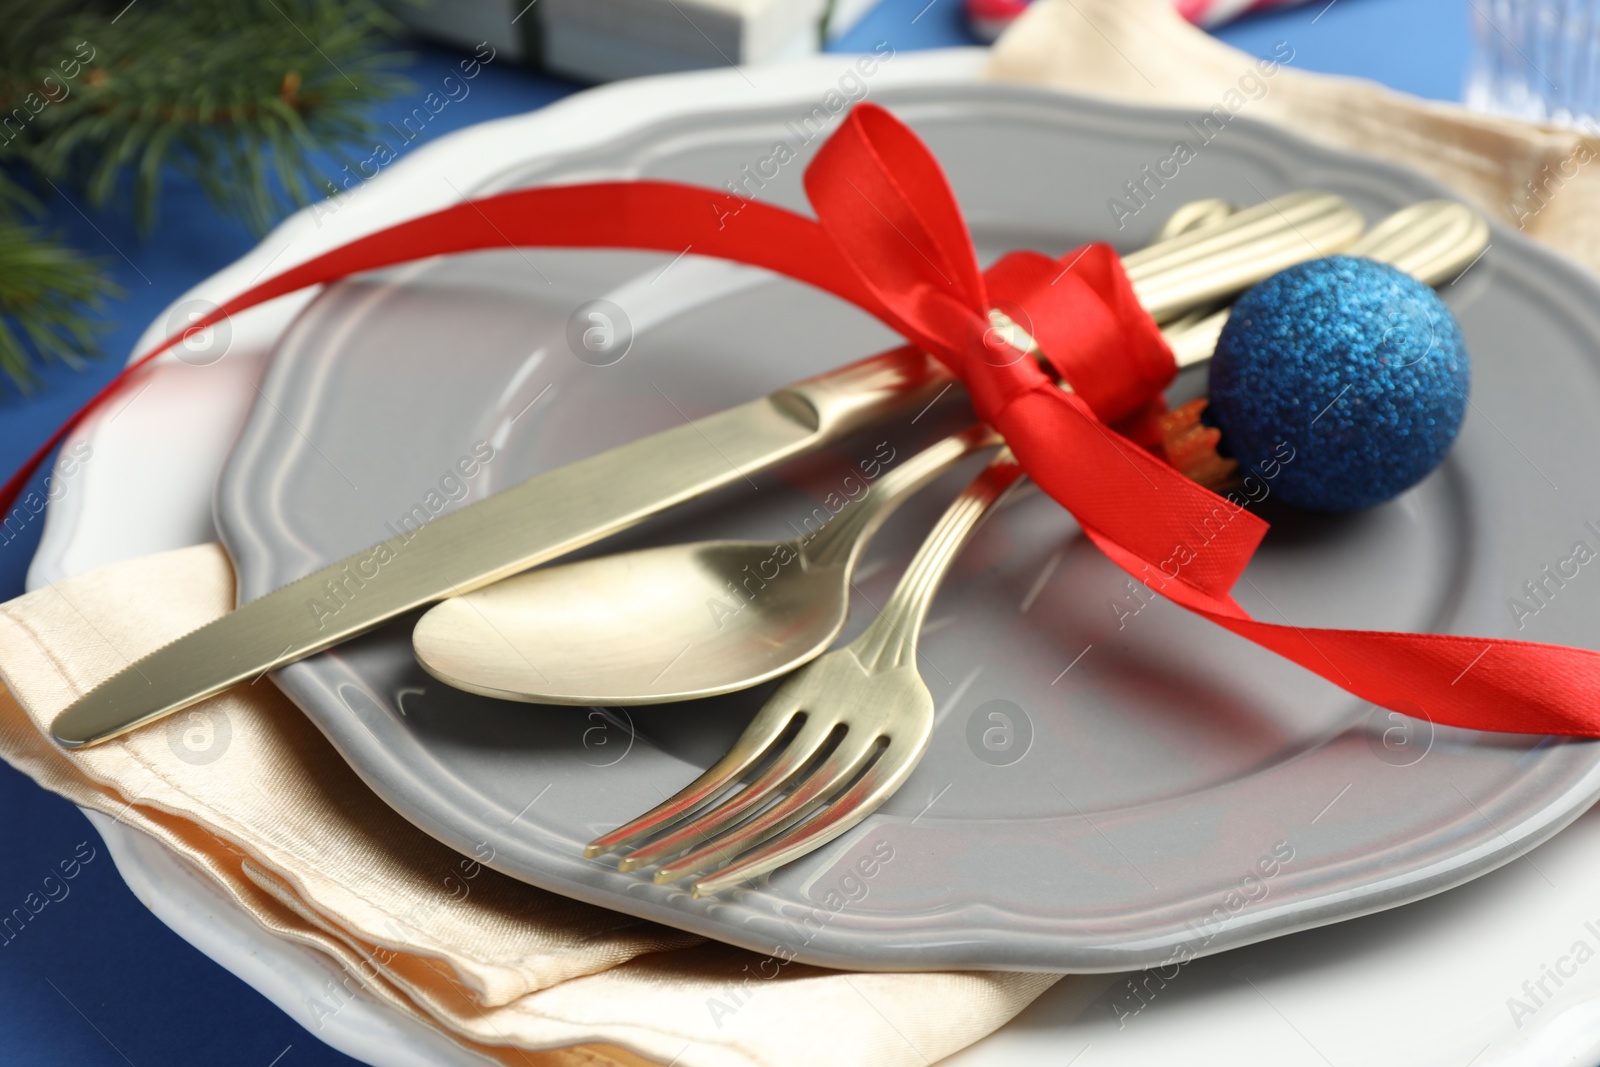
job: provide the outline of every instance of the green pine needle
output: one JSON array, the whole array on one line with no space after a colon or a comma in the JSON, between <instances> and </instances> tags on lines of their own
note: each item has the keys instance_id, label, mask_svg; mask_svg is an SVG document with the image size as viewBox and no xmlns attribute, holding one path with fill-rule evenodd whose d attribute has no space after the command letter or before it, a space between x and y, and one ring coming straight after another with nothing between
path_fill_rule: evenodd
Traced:
<instances>
[{"instance_id":1,"label":"green pine needle","mask_svg":"<svg viewBox=\"0 0 1600 1067\"><path fill-rule=\"evenodd\" d=\"M37 18L38 0L0 0L0 26L33 8L31 40L0 45L0 65L12 84L0 83L0 110L13 101L37 110L27 125L25 158L52 181L70 181L98 208L129 194L140 227L153 228L163 174L170 169L193 178L217 207L262 233L288 210L306 204L348 160L343 148L368 143L375 128L364 116L366 106L407 86L392 69L405 57L383 48L396 23L374 0L144 0L133 7L47 3L62 14L52 19Z\"/></svg>"},{"instance_id":2,"label":"green pine needle","mask_svg":"<svg viewBox=\"0 0 1600 1067\"><path fill-rule=\"evenodd\" d=\"M95 326L84 310L98 308L112 289L102 276L100 265L35 228L8 221L0 221L0 370L20 391L29 392L36 381L35 364L39 361L59 361L78 366L81 356L96 349Z\"/></svg>"},{"instance_id":3,"label":"green pine needle","mask_svg":"<svg viewBox=\"0 0 1600 1067\"><path fill-rule=\"evenodd\" d=\"M38 205L28 188L32 174L42 195L53 185L77 191L93 208L130 208L144 233L156 226L162 183L176 173L191 178L220 212L240 219L258 233L332 186L350 148L367 149L376 130L364 117L370 104L407 86L393 70L405 57L388 49L397 24L376 0L112 0L0 0L0 181L0 373L26 389L38 360L74 360L95 350L87 313L107 290L101 266L23 222Z\"/></svg>"}]
</instances>

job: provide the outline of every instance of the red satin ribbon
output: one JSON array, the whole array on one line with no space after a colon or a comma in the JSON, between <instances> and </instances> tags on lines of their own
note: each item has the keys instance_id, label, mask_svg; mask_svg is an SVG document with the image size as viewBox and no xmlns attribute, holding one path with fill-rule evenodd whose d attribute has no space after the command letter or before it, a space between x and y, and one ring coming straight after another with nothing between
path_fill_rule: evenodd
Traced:
<instances>
[{"instance_id":1,"label":"red satin ribbon","mask_svg":"<svg viewBox=\"0 0 1600 1067\"><path fill-rule=\"evenodd\" d=\"M436 255L511 246L630 248L702 254L760 266L826 290L864 309L949 366L965 383L978 416L1001 432L1030 477L1072 513L1107 557L1178 604L1314 672L1366 701L1445 724L1492 731L1600 736L1600 652L1518 641L1439 635L1297 628L1255 621L1228 595L1267 529L1265 522L1189 480L1111 428L1156 398L1175 373L1172 357L1107 245L1089 245L1057 261L1034 253L1014 252L982 272L954 197L936 161L915 134L878 106L862 103L822 147L804 177L817 220L708 189L661 182L607 183L523 190L466 202L363 237L258 284L138 358L57 432L0 491L0 514L12 507L32 473L82 417L119 389L130 373L195 331L280 295L361 272ZM1065 392L1032 360L994 341L987 313L992 306L1015 309L1073 393Z\"/></svg>"}]
</instances>

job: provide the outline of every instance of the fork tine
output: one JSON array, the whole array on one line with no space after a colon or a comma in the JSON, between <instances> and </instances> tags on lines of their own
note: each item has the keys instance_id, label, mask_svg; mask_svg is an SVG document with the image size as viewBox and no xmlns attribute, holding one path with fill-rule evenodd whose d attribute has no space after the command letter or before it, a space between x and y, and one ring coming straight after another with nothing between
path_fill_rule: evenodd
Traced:
<instances>
[{"instance_id":1,"label":"fork tine","mask_svg":"<svg viewBox=\"0 0 1600 1067\"><path fill-rule=\"evenodd\" d=\"M739 855L785 829L840 793L881 750L880 737L871 734L855 741L847 734L836 749L810 774L792 786L787 796L749 821L711 839L703 846L662 866L654 878L657 884L671 883L726 861L734 861Z\"/></svg>"},{"instance_id":2,"label":"fork tine","mask_svg":"<svg viewBox=\"0 0 1600 1067\"><path fill-rule=\"evenodd\" d=\"M739 858L725 867L697 879L691 886L692 895L697 898L711 895L762 875L818 848L856 826L895 793L919 761L928 741L925 736L913 739L891 739L889 746L857 782L814 817L788 832L779 834L762 847Z\"/></svg>"},{"instance_id":3,"label":"fork tine","mask_svg":"<svg viewBox=\"0 0 1600 1067\"><path fill-rule=\"evenodd\" d=\"M744 773L760 762L791 724L797 709L791 705L779 706L770 701L758 713L727 753L692 782L670 798L634 819L592 841L584 850L585 858L595 858L657 833L694 813L732 787Z\"/></svg>"},{"instance_id":4,"label":"fork tine","mask_svg":"<svg viewBox=\"0 0 1600 1067\"><path fill-rule=\"evenodd\" d=\"M837 724L836 720L813 715L808 717L793 739L753 781L733 795L720 797L719 802L704 808L693 818L661 838L642 845L619 862L619 870L624 872L648 865L687 849L719 833L770 801L803 770L831 736Z\"/></svg>"}]
</instances>

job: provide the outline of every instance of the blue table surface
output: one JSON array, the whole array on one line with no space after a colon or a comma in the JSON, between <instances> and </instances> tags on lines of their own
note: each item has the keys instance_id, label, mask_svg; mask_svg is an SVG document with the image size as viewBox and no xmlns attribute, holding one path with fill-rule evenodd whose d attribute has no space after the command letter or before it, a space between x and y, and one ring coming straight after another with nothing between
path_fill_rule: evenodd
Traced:
<instances>
[{"instance_id":1,"label":"blue table surface","mask_svg":"<svg viewBox=\"0 0 1600 1067\"><path fill-rule=\"evenodd\" d=\"M93 857L70 883L70 895L47 906L14 939L0 945L0 1066L74 1064L78 1067L230 1064L295 1067L356 1063L321 1043L258 994L172 933L146 910L123 884L93 829L73 806L0 763L0 914L9 914L85 842ZM142 239L120 214L88 213L75 198L59 197L48 204L49 224L78 246L106 258L122 294L103 311L105 357L80 371L50 366L32 397L0 385L0 468L11 472L69 414L113 375L147 323L184 291L247 252L256 241L242 225L217 215L192 184L173 179L161 198L161 228ZM1246 19L1219 31L1218 36L1245 51L1266 56L1277 41L1292 41L1298 68L1366 77L1427 98L1459 100L1470 44L1471 0L1317 0L1306 7ZM957 0L884 0L836 48L863 51L886 39L899 50L969 44ZM486 66L469 99L438 114L427 137L484 120L525 112L576 91L581 87L499 63ZM38 519L0 550L0 601L18 595L42 525ZM447 50L418 45L405 72L416 86L436 84L459 58ZM415 102L403 95L371 109L380 122L405 114Z\"/></svg>"}]
</instances>

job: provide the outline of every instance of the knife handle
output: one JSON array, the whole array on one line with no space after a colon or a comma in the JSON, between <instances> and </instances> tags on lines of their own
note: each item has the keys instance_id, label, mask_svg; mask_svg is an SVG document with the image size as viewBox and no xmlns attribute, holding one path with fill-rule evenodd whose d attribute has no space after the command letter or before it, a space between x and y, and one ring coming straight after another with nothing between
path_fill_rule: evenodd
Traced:
<instances>
[{"instance_id":1,"label":"knife handle","mask_svg":"<svg viewBox=\"0 0 1600 1067\"><path fill-rule=\"evenodd\" d=\"M903 414L914 413L913 421L927 408L956 388L952 401L966 396L955 376L935 358L909 344L780 388L768 398L803 425L834 440L871 427L882 425Z\"/></svg>"}]
</instances>

